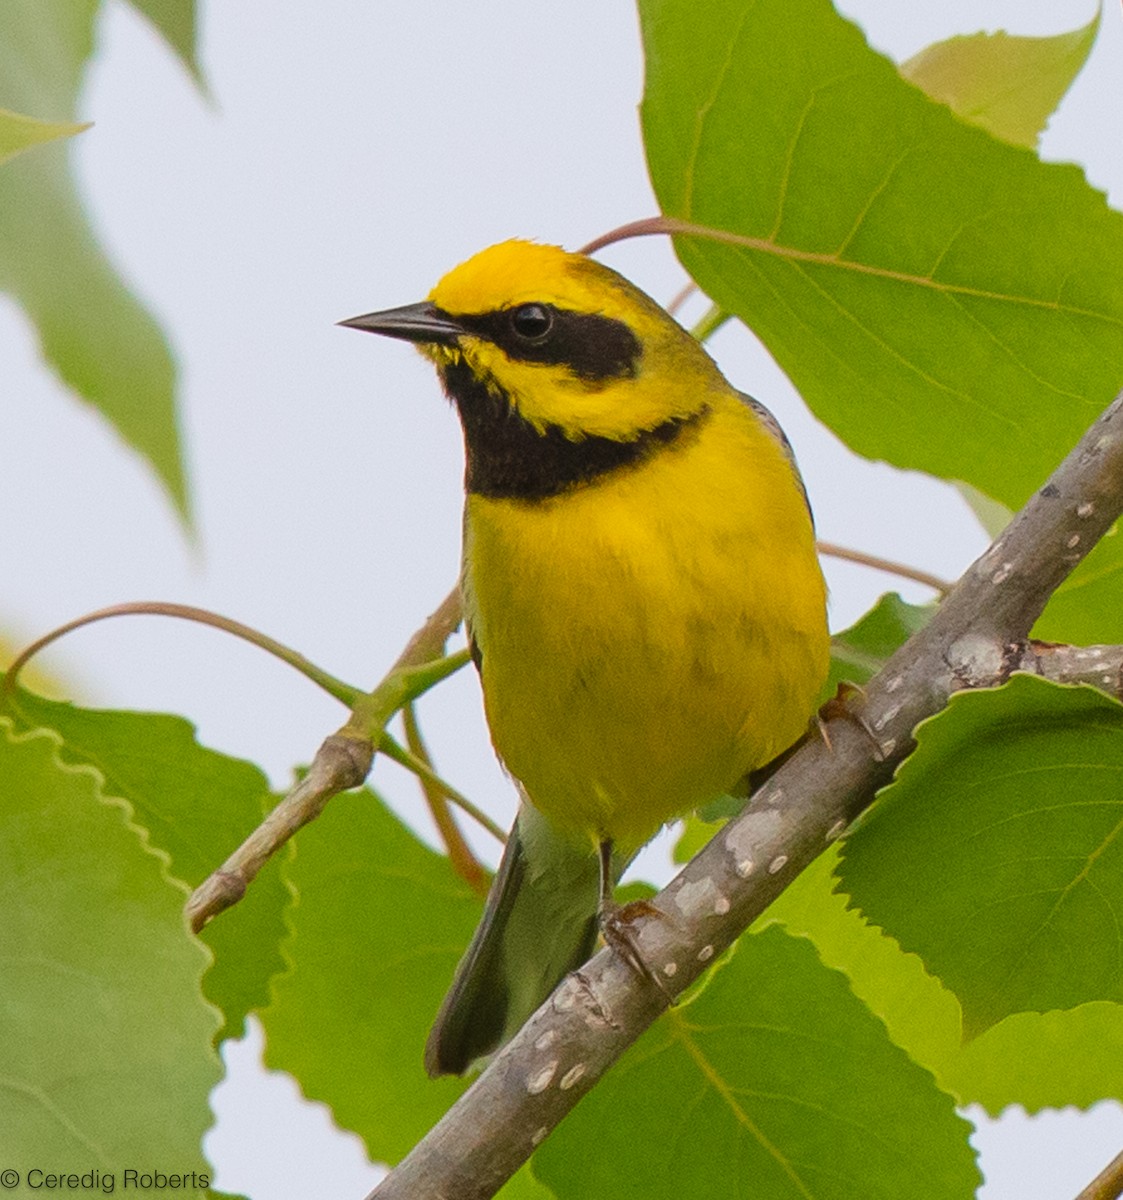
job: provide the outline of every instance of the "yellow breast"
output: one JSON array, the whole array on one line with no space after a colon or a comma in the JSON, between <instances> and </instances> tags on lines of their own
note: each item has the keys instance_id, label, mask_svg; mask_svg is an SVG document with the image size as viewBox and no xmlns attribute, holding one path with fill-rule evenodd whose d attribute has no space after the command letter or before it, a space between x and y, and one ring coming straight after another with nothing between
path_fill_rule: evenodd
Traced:
<instances>
[{"instance_id":1,"label":"yellow breast","mask_svg":"<svg viewBox=\"0 0 1123 1200\"><path fill-rule=\"evenodd\" d=\"M534 502L469 495L466 506L464 588L470 627L481 654L485 704L495 749L539 809L559 828L634 849L651 837L662 823L726 791L746 772L768 761L802 734L826 672L828 657L824 588L805 502L784 453L746 406L731 394L720 398L697 429L634 469L625 469L548 500Z\"/></svg>"}]
</instances>

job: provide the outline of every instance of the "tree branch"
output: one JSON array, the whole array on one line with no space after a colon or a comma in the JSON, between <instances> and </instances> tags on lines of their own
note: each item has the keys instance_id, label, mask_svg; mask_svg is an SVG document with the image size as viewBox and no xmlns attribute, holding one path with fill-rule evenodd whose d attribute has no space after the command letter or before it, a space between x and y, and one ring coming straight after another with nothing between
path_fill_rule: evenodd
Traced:
<instances>
[{"instance_id":1,"label":"tree branch","mask_svg":"<svg viewBox=\"0 0 1123 1200\"><path fill-rule=\"evenodd\" d=\"M744 812L725 826L652 902L663 915L638 920L634 929L646 960L678 995L759 916L777 895L863 811L913 746L912 731L919 722L940 710L956 689L999 685L1024 664L1061 664L1048 647L1027 645L1028 633L1053 591L1123 511L1123 397L1117 398L1006 530L954 587L928 625L905 644L850 703L860 721L838 717L829 722L829 740L809 739L757 792ZM663 994L606 948L564 981L433 1129L373 1192L369 1200L402 1200L424 1195L476 1200L492 1196L632 1042L653 1022L667 1002ZM1118 680L1118 668L1106 669L1104 656L1082 660Z\"/></svg>"},{"instance_id":2,"label":"tree branch","mask_svg":"<svg viewBox=\"0 0 1123 1200\"><path fill-rule=\"evenodd\" d=\"M1115 1200L1123 1194L1123 1152L1121 1152L1079 1193L1075 1200Z\"/></svg>"}]
</instances>

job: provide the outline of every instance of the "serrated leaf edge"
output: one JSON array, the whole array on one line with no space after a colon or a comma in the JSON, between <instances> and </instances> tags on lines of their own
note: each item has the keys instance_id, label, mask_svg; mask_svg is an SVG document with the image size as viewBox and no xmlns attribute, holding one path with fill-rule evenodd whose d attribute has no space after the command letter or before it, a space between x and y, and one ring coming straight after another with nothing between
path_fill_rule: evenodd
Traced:
<instances>
[{"instance_id":1,"label":"serrated leaf edge","mask_svg":"<svg viewBox=\"0 0 1123 1200\"><path fill-rule=\"evenodd\" d=\"M44 738L52 744L52 760L61 773L73 776L88 776L95 784L94 793L98 802L107 808L119 810L124 818L124 825L136 837L142 852L155 858L159 863L162 880L185 897L189 894L188 885L173 874L171 856L165 851L151 843L148 829L137 821L133 807L127 800L106 790L106 779L102 772L92 765L67 762L59 752L65 741L59 732L48 727L41 726L18 732L9 717L0 717L0 727L13 746ZM216 1068L215 1086L225 1078L225 1065L214 1044L214 1035L225 1021L222 1012L206 997L202 986L204 977L214 963L214 956L209 947L189 934L184 917L183 928L185 940L200 958L200 969L196 977L197 1000L210 1016L213 1028L206 1042L205 1053L211 1057ZM203 1148L207 1132L214 1128L217 1119L208 1095L207 1105L212 1121L200 1138L199 1156L213 1167Z\"/></svg>"}]
</instances>

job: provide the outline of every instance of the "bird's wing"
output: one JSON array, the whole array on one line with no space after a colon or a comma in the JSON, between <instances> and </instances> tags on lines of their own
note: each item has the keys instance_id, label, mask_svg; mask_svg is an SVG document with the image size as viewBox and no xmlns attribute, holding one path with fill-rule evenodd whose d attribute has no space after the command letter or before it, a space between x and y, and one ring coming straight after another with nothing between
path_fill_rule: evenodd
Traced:
<instances>
[{"instance_id":1,"label":"bird's wing","mask_svg":"<svg viewBox=\"0 0 1123 1200\"><path fill-rule=\"evenodd\" d=\"M738 396L744 404L752 410L767 431L781 447L790 465L814 526L814 518L804 482L791 444L775 416L765 405L747 393L739 392Z\"/></svg>"}]
</instances>

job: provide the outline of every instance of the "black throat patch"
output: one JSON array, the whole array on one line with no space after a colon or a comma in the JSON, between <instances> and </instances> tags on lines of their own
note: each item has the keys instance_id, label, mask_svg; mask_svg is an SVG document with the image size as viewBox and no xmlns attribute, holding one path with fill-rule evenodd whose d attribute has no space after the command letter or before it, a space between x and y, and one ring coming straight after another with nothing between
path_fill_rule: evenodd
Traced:
<instances>
[{"instance_id":1,"label":"black throat patch","mask_svg":"<svg viewBox=\"0 0 1123 1200\"><path fill-rule=\"evenodd\" d=\"M686 417L669 419L628 442L595 435L573 442L557 426L548 426L543 434L516 411L506 396L489 390L462 360L441 368L443 387L459 409L466 447L465 491L493 498L542 500L591 482L609 473L642 463L660 448L669 445L702 420L710 410L704 408Z\"/></svg>"}]
</instances>

